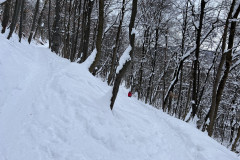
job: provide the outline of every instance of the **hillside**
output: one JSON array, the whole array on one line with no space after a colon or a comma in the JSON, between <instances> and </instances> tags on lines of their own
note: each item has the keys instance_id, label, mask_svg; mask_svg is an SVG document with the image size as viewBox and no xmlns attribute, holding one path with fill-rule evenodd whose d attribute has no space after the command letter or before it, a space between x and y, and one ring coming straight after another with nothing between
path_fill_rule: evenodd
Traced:
<instances>
[{"instance_id":1,"label":"hillside","mask_svg":"<svg viewBox=\"0 0 240 160\"><path fill-rule=\"evenodd\" d=\"M71 63L67 60L59 57L55 54L50 52L47 47L34 45L29 45L24 41L20 44L15 36L10 40L6 39L5 35L0 34L0 111L0 160L124 160L217 160L234 160L239 159L236 154L231 152L203 133L184 122L170 116L154 108L139 101L133 97L128 99L127 94L128 90L121 86L113 112L109 108L109 97L112 89L99 79L94 77L89 73L85 64Z\"/></svg>"}]
</instances>

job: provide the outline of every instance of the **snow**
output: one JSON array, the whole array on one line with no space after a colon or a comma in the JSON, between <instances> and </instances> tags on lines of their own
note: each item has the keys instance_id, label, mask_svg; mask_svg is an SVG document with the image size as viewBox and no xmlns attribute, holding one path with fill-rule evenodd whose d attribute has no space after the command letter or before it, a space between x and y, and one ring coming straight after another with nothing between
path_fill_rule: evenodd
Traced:
<instances>
[{"instance_id":1,"label":"snow","mask_svg":"<svg viewBox=\"0 0 240 160\"><path fill-rule=\"evenodd\" d=\"M182 56L181 60L183 61L193 53L196 48L196 46L193 47Z\"/></svg>"},{"instance_id":2,"label":"snow","mask_svg":"<svg viewBox=\"0 0 240 160\"><path fill-rule=\"evenodd\" d=\"M0 0L0 4L6 1L7 0Z\"/></svg>"},{"instance_id":3,"label":"snow","mask_svg":"<svg viewBox=\"0 0 240 160\"><path fill-rule=\"evenodd\" d=\"M199 21L194 21L193 23L196 28L199 29Z\"/></svg>"},{"instance_id":4,"label":"snow","mask_svg":"<svg viewBox=\"0 0 240 160\"><path fill-rule=\"evenodd\" d=\"M209 117L206 122L207 125L209 125L210 121Z\"/></svg>"},{"instance_id":5,"label":"snow","mask_svg":"<svg viewBox=\"0 0 240 160\"><path fill-rule=\"evenodd\" d=\"M131 49L132 51L132 46L131 48L130 44L124 52L122 56L120 57L119 64L116 70L116 74L118 74L120 70L121 70L123 66L127 61L131 60L130 53Z\"/></svg>"},{"instance_id":6,"label":"snow","mask_svg":"<svg viewBox=\"0 0 240 160\"><path fill-rule=\"evenodd\" d=\"M97 49L95 48L90 55L85 61L83 64L87 70L88 69L89 69L95 58L97 53Z\"/></svg>"},{"instance_id":7,"label":"snow","mask_svg":"<svg viewBox=\"0 0 240 160\"><path fill-rule=\"evenodd\" d=\"M138 33L137 32L135 28L132 28L131 35Z\"/></svg>"},{"instance_id":8,"label":"snow","mask_svg":"<svg viewBox=\"0 0 240 160\"><path fill-rule=\"evenodd\" d=\"M44 46L38 46L34 44L29 45L24 39L20 44L15 34L11 40L7 40L5 35L0 34L0 101L0 160L124 160L217 160L235 160L239 159L235 154L219 144L214 140L190 125L180 120L174 118L154 108L139 101L134 97L131 98L127 97L128 90L121 86L116 102L112 113L107 102L111 88L99 79L92 76L87 69L89 65L90 61L82 64L72 63L52 53ZM128 48L127 54L131 48Z\"/></svg>"},{"instance_id":9,"label":"snow","mask_svg":"<svg viewBox=\"0 0 240 160\"><path fill-rule=\"evenodd\" d=\"M239 19L229 19L229 22L239 22Z\"/></svg>"}]
</instances>

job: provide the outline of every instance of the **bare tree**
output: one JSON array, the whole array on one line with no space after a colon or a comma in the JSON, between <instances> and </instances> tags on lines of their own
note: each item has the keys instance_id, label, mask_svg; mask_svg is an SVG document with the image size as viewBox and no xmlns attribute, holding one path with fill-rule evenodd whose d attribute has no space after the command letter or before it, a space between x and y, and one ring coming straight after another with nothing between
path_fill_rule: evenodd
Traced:
<instances>
[{"instance_id":1,"label":"bare tree","mask_svg":"<svg viewBox=\"0 0 240 160\"><path fill-rule=\"evenodd\" d=\"M225 49L225 45L226 45L223 40L223 47L222 47L224 50L222 50L223 53L221 62L220 63L223 61L225 62L225 69L222 77L218 85L218 78L216 78L217 84L216 83L217 88L216 89L214 85L213 91L217 91L213 93L212 102L209 115L210 121L208 128L207 126L208 135L211 136L212 136L213 132L213 129L217 115L218 109L221 99L221 98L225 85L227 79L229 74L232 61L232 54L234 42L235 35L236 29L237 24L236 21L231 21L230 29L229 33L230 32L228 39L228 48L226 52ZM238 17L240 10L240 4L239 4L235 2L237 1L233 0L230 11L229 12L229 19L227 19L226 25L228 25L230 18L231 19L235 19ZM224 32L224 37L227 36L227 32ZM234 11L234 7L236 7L237 8L235 12ZM219 68L220 71L223 68ZM237 4L239 6L234 6Z\"/></svg>"},{"instance_id":2,"label":"bare tree","mask_svg":"<svg viewBox=\"0 0 240 160\"><path fill-rule=\"evenodd\" d=\"M8 24L9 19L10 17L9 16L10 12L10 8L11 0L7 0L5 3L3 15L2 25L2 29L1 33L5 33L6 28Z\"/></svg>"},{"instance_id":3,"label":"bare tree","mask_svg":"<svg viewBox=\"0 0 240 160\"><path fill-rule=\"evenodd\" d=\"M39 6L40 0L37 0L35 7L35 12L34 13L32 25L30 35L28 39L29 45L31 43L32 37L34 33L32 32L34 32L36 23L37 15L39 11Z\"/></svg>"},{"instance_id":4,"label":"bare tree","mask_svg":"<svg viewBox=\"0 0 240 160\"><path fill-rule=\"evenodd\" d=\"M125 7L125 0L122 1L121 16L119 24L117 33L114 48L113 46L112 60L110 72L108 78L108 85L110 85L111 84L115 73L114 72L114 71L116 60L117 49L119 44L121 31L122 27L123 19L124 19Z\"/></svg>"},{"instance_id":5,"label":"bare tree","mask_svg":"<svg viewBox=\"0 0 240 160\"><path fill-rule=\"evenodd\" d=\"M96 44L97 53L95 58L89 69L90 72L94 75L95 75L97 71L96 67L98 62L99 62L101 55L102 38L103 32L104 16L104 0L99 0L99 8L98 25L98 30Z\"/></svg>"},{"instance_id":6,"label":"bare tree","mask_svg":"<svg viewBox=\"0 0 240 160\"><path fill-rule=\"evenodd\" d=\"M236 151L237 143L240 137L240 126L238 129L237 135L235 139L233 144L232 145L231 149L232 151Z\"/></svg>"},{"instance_id":7,"label":"bare tree","mask_svg":"<svg viewBox=\"0 0 240 160\"><path fill-rule=\"evenodd\" d=\"M45 0L44 4L39 17L38 20L35 32L33 38L35 39L38 33L39 28L41 28L43 16L45 10L48 2L48 0Z\"/></svg>"},{"instance_id":8,"label":"bare tree","mask_svg":"<svg viewBox=\"0 0 240 160\"><path fill-rule=\"evenodd\" d=\"M7 39L10 39L15 29L18 19L19 13L21 8L22 0L16 0L15 5L14 14L13 14L11 23L10 27L10 31L8 35Z\"/></svg>"},{"instance_id":9,"label":"bare tree","mask_svg":"<svg viewBox=\"0 0 240 160\"><path fill-rule=\"evenodd\" d=\"M25 0L22 0L21 8L20 21L19 34L19 42L21 42L22 35L23 29L23 17L25 2Z\"/></svg>"},{"instance_id":10,"label":"bare tree","mask_svg":"<svg viewBox=\"0 0 240 160\"><path fill-rule=\"evenodd\" d=\"M61 11L61 0L56 0L55 15L53 27L52 31L51 44L51 50L57 54L59 53L59 49L61 44L61 32L60 34L61 28L60 19L61 19L60 15Z\"/></svg>"},{"instance_id":11,"label":"bare tree","mask_svg":"<svg viewBox=\"0 0 240 160\"><path fill-rule=\"evenodd\" d=\"M112 95L111 99L110 108L112 111L118 92L119 88L121 81L121 80L126 72L131 63L131 59L124 64L122 68L116 76L116 77L113 88ZM138 0L133 0L132 5L132 9L130 21L129 28L129 36L131 49L130 53L130 57L133 58L134 47L135 37L135 33L132 33L132 32L134 28L135 19L137 12L137 4Z\"/></svg>"},{"instance_id":12,"label":"bare tree","mask_svg":"<svg viewBox=\"0 0 240 160\"><path fill-rule=\"evenodd\" d=\"M191 116L193 119L197 112L197 106L199 91L199 73L199 56L201 41L201 35L203 24L205 10L205 6L207 1L203 0L201 0L201 5L200 16L199 23L195 24L195 28L197 32L196 43L195 58L193 64L193 80L192 97L192 111ZM193 11L193 13L195 17L195 13Z\"/></svg>"},{"instance_id":13,"label":"bare tree","mask_svg":"<svg viewBox=\"0 0 240 160\"><path fill-rule=\"evenodd\" d=\"M51 8L51 0L49 0L49 4L48 17L48 36L49 44L49 48L51 48L51 27L50 22Z\"/></svg>"}]
</instances>

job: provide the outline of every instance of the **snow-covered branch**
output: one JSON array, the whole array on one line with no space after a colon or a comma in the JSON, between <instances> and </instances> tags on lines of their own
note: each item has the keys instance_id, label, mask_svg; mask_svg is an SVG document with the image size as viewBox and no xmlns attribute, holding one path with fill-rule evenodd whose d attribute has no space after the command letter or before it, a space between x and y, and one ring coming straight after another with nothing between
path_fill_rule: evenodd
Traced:
<instances>
[{"instance_id":1,"label":"snow-covered branch","mask_svg":"<svg viewBox=\"0 0 240 160\"><path fill-rule=\"evenodd\" d=\"M132 51L132 46L131 48L130 44L124 52L122 56L120 57L119 64L116 70L116 73L117 75L127 61L131 60L130 53L131 49Z\"/></svg>"}]
</instances>

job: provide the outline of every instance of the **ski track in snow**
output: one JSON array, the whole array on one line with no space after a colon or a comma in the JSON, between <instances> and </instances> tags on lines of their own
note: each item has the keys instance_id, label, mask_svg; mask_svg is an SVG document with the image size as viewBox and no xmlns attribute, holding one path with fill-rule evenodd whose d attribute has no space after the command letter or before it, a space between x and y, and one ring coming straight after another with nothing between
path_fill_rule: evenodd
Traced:
<instances>
[{"instance_id":1,"label":"ski track in snow","mask_svg":"<svg viewBox=\"0 0 240 160\"><path fill-rule=\"evenodd\" d=\"M0 35L0 48L3 48L0 52L0 84L6 84L0 86L0 160L114 160L177 160L236 160L237 156L207 136L191 126L143 103L136 100L133 96L131 99L127 97L127 89L121 87L113 112L110 111L108 100L111 89L107 84L92 76L84 66L76 63L70 63L66 60L59 57L52 53L46 48L33 45L29 45L24 40L23 44L17 43L16 37L9 41L2 35Z\"/></svg>"}]
</instances>

